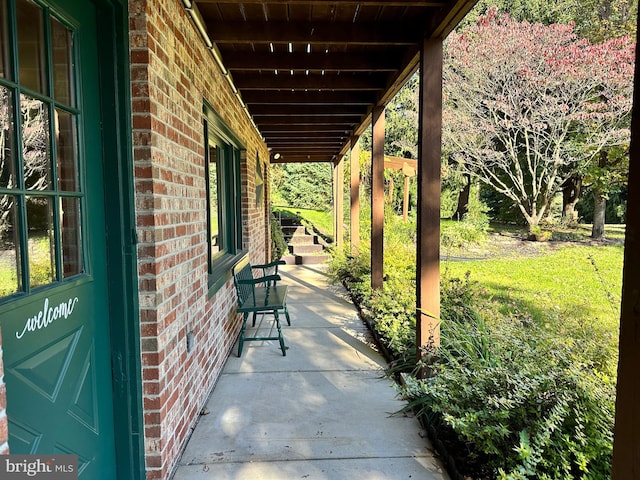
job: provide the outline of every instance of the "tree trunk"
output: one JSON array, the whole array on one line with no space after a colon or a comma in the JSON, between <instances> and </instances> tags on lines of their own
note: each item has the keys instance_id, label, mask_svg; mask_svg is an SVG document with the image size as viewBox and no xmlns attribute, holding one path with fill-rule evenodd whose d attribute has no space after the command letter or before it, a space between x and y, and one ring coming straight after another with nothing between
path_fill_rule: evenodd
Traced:
<instances>
[{"instance_id":1,"label":"tree trunk","mask_svg":"<svg viewBox=\"0 0 640 480\"><path fill-rule=\"evenodd\" d=\"M576 212L575 207L580 198L582 183L582 178L578 176L571 176L563 185L563 207L562 218L565 223L575 223L578 219L578 212Z\"/></svg>"},{"instance_id":2,"label":"tree trunk","mask_svg":"<svg viewBox=\"0 0 640 480\"><path fill-rule=\"evenodd\" d=\"M605 215L606 205L606 199L602 193L602 192L598 190L594 190L594 215L591 238L596 239L600 239L604 238Z\"/></svg>"},{"instance_id":3,"label":"tree trunk","mask_svg":"<svg viewBox=\"0 0 640 480\"><path fill-rule=\"evenodd\" d=\"M469 202L471 185L471 177L469 174L465 174L465 184L462 190L459 195L458 200L457 208L455 212L452 217L453 220L461 221L468 211Z\"/></svg>"}]
</instances>

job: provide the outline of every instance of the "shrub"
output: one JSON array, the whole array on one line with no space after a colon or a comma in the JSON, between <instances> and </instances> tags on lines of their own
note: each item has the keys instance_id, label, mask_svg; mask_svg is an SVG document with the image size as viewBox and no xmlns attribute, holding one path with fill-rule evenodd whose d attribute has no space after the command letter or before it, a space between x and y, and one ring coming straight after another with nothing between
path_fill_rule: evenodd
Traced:
<instances>
[{"instance_id":1,"label":"shrub","mask_svg":"<svg viewBox=\"0 0 640 480\"><path fill-rule=\"evenodd\" d=\"M271 261L279 260L284 254L288 249L287 243L286 243L282 229L280 224L272 212L270 215L271 246Z\"/></svg>"},{"instance_id":2,"label":"shrub","mask_svg":"<svg viewBox=\"0 0 640 480\"><path fill-rule=\"evenodd\" d=\"M412 405L438 419L470 452L467 459L478 470L472 473L507 479L543 478L549 479L576 478L606 479L610 476L615 389L613 378L597 369L583 353L584 344L573 345L552 330L511 317L500 316L491 306L484 305L485 312L472 308L479 300L468 279L449 281L443 299L443 318L441 326L441 342L434 376L426 380L409 380L405 393L413 400ZM599 343L597 336L582 341Z\"/></svg>"},{"instance_id":3,"label":"shrub","mask_svg":"<svg viewBox=\"0 0 640 480\"><path fill-rule=\"evenodd\" d=\"M478 200L469 204L469 210L460 221L450 221L442 223L441 234L441 245L444 247L452 247L459 248L470 243L478 243L486 239L489 226L489 218L487 214L488 208Z\"/></svg>"}]
</instances>

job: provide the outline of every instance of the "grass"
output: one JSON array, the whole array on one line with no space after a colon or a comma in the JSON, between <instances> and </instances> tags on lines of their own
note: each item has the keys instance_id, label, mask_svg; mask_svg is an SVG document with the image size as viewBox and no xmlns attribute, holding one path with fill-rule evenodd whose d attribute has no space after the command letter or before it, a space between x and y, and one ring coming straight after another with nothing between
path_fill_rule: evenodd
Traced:
<instances>
[{"instance_id":1,"label":"grass","mask_svg":"<svg viewBox=\"0 0 640 480\"><path fill-rule=\"evenodd\" d=\"M15 265L15 257L13 258L0 258L0 297L12 294L16 292L16 288L18 284L17 273Z\"/></svg>"},{"instance_id":2,"label":"grass","mask_svg":"<svg viewBox=\"0 0 640 480\"><path fill-rule=\"evenodd\" d=\"M320 210L309 209L280 206L274 206L273 209L274 214L277 219L279 211L291 213L300 217L315 228L321 234L326 238L333 239L333 217L331 212Z\"/></svg>"},{"instance_id":3,"label":"grass","mask_svg":"<svg viewBox=\"0 0 640 480\"><path fill-rule=\"evenodd\" d=\"M45 234L43 235L35 235L29 239L30 285L32 288L50 283L53 279L52 263L50 238ZM16 253L14 247L10 245L0 243L0 247L3 249L0 253L0 297L6 296L15 293L18 285L18 272L16 264Z\"/></svg>"},{"instance_id":4,"label":"grass","mask_svg":"<svg viewBox=\"0 0 640 480\"><path fill-rule=\"evenodd\" d=\"M491 258L483 260L459 261L445 261L442 266L443 274L450 277L462 277L470 271L470 278L478 283L484 289L485 295L499 302L503 311L516 312L528 312L535 320L542 321L549 315L559 318L586 319L594 320L615 334L619 322L622 279L623 249L622 245L602 246L566 246L541 256L525 258Z\"/></svg>"}]
</instances>

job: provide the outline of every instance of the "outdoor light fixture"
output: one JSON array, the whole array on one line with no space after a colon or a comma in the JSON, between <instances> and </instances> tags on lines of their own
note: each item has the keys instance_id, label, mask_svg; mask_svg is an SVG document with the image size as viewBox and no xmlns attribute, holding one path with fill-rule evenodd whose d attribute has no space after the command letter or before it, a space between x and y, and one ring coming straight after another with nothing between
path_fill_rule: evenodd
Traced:
<instances>
[{"instance_id":1,"label":"outdoor light fixture","mask_svg":"<svg viewBox=\"0 0 640 480\"><path fill-rule=\"evenodd\" d=\"M280 153L275 153L273 158L276 160L280 159L281 155Z\"/></svg>"}]
</instances>

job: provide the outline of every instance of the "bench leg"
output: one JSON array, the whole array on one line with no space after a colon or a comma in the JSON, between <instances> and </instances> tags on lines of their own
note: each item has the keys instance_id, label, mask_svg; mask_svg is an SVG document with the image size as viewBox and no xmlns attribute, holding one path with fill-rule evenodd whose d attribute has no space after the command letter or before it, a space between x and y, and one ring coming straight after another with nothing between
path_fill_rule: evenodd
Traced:
<instances>
[{"instance_id":1,"label":"bench leg","mask_svg":"<svg viewBox=\"0 0 640 480\"><path fill-rule=\"evenodd\" d=\"M240 334L239 338L238 349L238 357L241 357L242 352L243 348L244 338L246 328L246 324L248 317L248 312L243 313L243 320Z\"/></svg>"},{"instance_id":2,"label":"bench leg","mask_svg":"<svg viewBox=\"0 0 640 480\"><path fill-rule=\"evenodd\" d=\"M286 304L284 307L285 316L287 321L288 326L291 326L291 322L288 310Z\"/></svg>"},{"instance_id":3,"label":"bench leg","mask_svg":"<svg viewBox=\"0 0 640 480\"><path fill-rule=\"evenodd\" d=\"M275 310L274 313L276 325L278 333L278 337L281 349L283 356L286 356L286 348L284 340L282 333L279 317L277 310Z\"/></svg>"}]
</instances>

